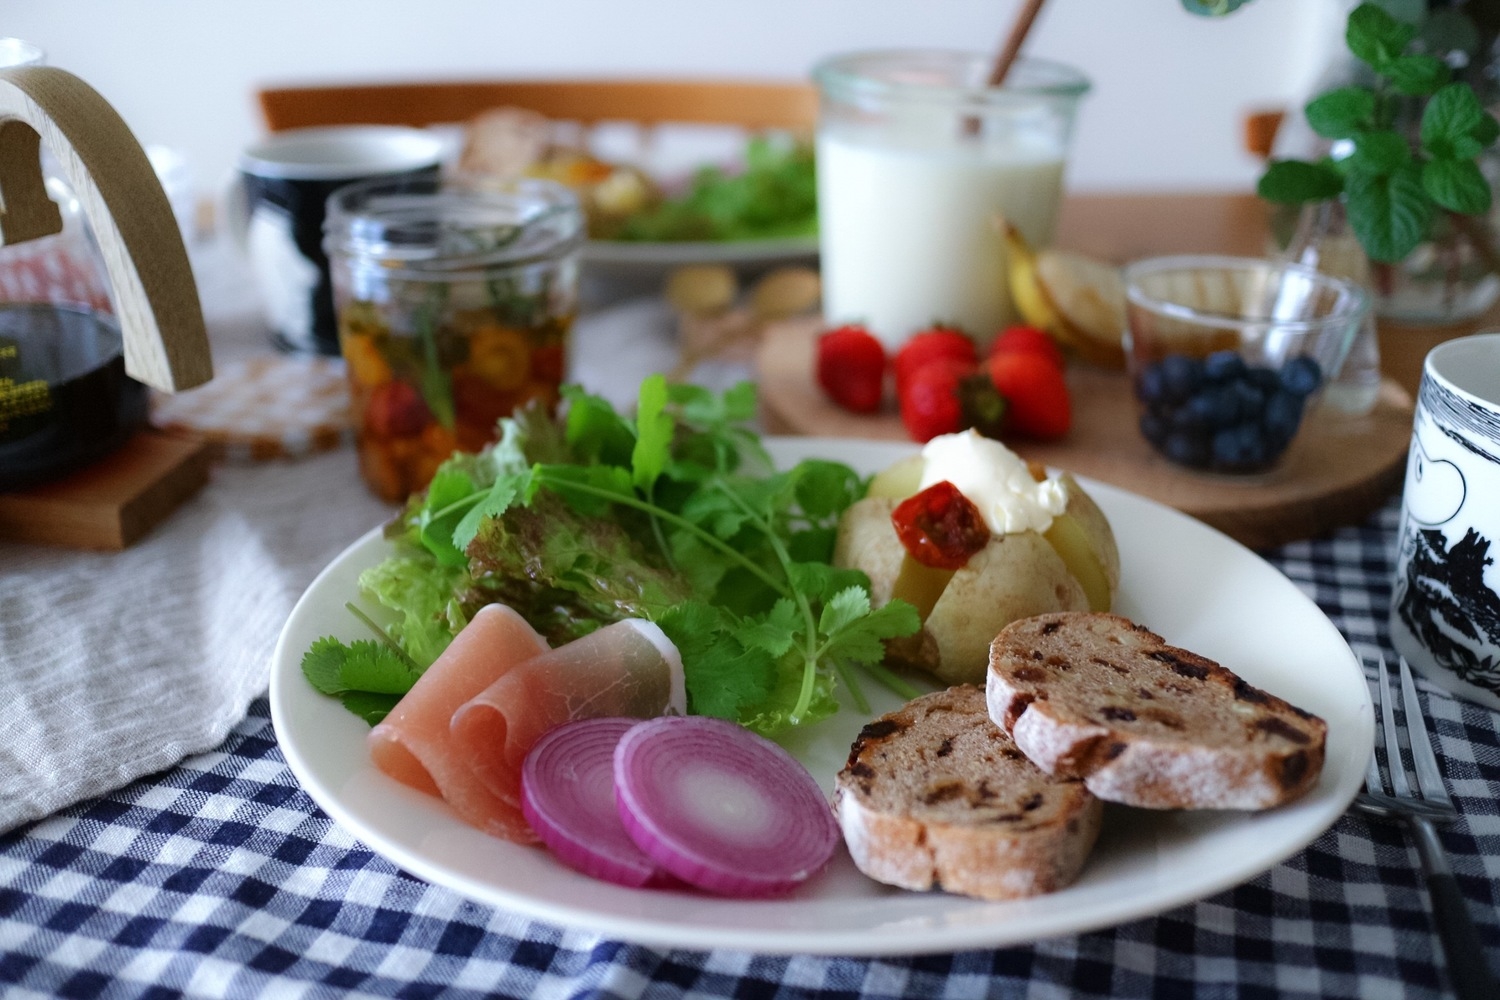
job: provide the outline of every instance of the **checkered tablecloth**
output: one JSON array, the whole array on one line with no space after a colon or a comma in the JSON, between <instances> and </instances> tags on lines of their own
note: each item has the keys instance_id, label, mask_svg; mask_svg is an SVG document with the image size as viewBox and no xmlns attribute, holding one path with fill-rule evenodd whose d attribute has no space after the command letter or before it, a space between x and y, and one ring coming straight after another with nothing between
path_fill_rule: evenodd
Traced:
<instances>
[{"instance_id":1,"label":"checkered tablecloth","mask_svg":"<svg viewBox=\"0 0 1500 1000\"><path fill-rule=\"evenodd\" d=\"M1403 831L1351 813L1288 862L1228 892L1114 929L1001 950L873 959L770 956L736 952L662 952L529 921L418 881L371 852L325 816L299 787L278 749L265 700L259 700L219 750L0 838L0 994L9 997L343 996L396 997L972 997L1425 998L1445 995L1443 971L1415 852ZM1500 716L1423 687L1444 771L1465 818L1442 835L1494 966L1500 963ZM1363 656L1388 648L1385 618L1396 512L1392 504L1364 526L1266 554L1320 604Z\"/></svg>"}]
</instances>

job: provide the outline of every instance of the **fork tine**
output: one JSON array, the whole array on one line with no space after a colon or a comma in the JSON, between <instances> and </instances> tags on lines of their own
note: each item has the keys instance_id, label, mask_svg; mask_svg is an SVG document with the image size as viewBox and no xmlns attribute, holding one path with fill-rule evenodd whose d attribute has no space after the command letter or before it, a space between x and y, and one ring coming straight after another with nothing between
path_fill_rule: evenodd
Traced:
<instances>
[{"instance_id":1,"label":"fork tine","mask_svg":"<svg viewBox=\"0 0 1500 1000\"><path fill-rule=\"evenodd\" d=\"M1410 668L1404 657L1399 657L1399 664L1404 708L1414 768L1419 786L1424 797L1451 807L1452 802L1440 772L1430 741Z\"/></svg>"},{"instance_id":2,"label":"fork tine","mask_svg":"<svg viewBox=\"0 0 1500 1000\"><path fill-rule=\"evenodd\" d=\"M1373 795L1379 795L1385 792L1378 756L1377 749L1385 746L1384 733L1382 728L1376 726L1374 743L1367 761L1366 790ZM1375 688L1375 707L1378 712L1385 700L1378 683Z\"/></svg>"},{"instance_id":3,"label":"fork tine","mask_svg":"<svg viewBox=\"0 0 1500 1000\"><path fill-rule=\"evenodd\" d=\"M1380 685L1382 721L1384 730L1387 764L1392 790L1397 797L1412 798L1413 794L1400 753L1400 745L1390 693L1390 678L1383 653L1378 660L1378 669Z\"/></svg>"}]
</instances>

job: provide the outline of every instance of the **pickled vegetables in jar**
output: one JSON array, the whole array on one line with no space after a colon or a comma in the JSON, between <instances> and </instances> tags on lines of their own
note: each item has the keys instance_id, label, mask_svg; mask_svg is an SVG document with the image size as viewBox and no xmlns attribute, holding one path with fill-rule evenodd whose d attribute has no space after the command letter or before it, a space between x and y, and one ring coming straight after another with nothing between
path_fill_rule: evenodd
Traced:
<instances>
[{"instance_id":1,"label":"pickled vegetables in jar","mask_svg":"<svg viewBox=\"0 0 1500 1000\"><path fill-rule=\"evenodd\" d=\"M331 198L326 233L341 346L351 386L361 473L372 492L393 503L426 486L439 465L456 450L476 451L497 437L499 420L525 405L555 409L567 364L569 333L577 306L578 252L583 233L582 216L574 195L560 184L524 179L503 190L472 190L430 182L369 182L340 190Z\"/></svg>"}]
</instances>

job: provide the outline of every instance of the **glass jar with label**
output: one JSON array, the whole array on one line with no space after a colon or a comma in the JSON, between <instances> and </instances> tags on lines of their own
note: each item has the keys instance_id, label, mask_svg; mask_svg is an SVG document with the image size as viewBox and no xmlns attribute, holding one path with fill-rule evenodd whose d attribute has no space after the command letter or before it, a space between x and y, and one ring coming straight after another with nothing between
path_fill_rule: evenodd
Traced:
<instances>
[{"instance_id":1,"label":"glass jar with label","mask_svg":"<svg viewBox=\"0 0 1500 1000\"><path fill-rule=\"evenodd\" d=\"M477 451L495 438L499 419L526 405L555 409L566 366L571 326L578 307L578 253L585 231L577 198L563 185L526 179L500 189L475 190L428 179L365 182L340 189L330 198L325 230L342 354L348 366L362 475L375 494L394 503L427 484L438 466L456 450Z\"/></svg>"}]
</instances>

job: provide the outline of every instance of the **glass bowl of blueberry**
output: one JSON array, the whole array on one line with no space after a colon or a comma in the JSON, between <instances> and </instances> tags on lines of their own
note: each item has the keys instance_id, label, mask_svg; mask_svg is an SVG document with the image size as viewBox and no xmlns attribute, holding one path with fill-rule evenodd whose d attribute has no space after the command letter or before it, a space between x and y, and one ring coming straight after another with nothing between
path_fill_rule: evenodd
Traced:
<instances>
[{"instance_id":1,"label":"glass bowl of blueberry","mask_svg":"<svg viewBox=\"0 0 1500 1000\"><path fill-rule=\"evenodd\" d=\"M1298 264L1265 259L1196 255L1141 260L1125 267L1127 325L1125 338L1128 367L1138 408L1140 430L1156 451L1173 463L1196 470L1236 475L1265 473L1278 465L1312 415L1322 387L1338 373L1370 302L1360 286Z\"/></svg>"}]
</instances>

